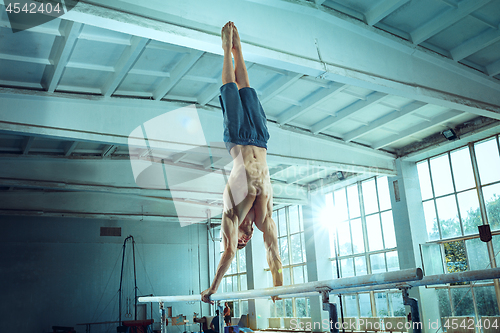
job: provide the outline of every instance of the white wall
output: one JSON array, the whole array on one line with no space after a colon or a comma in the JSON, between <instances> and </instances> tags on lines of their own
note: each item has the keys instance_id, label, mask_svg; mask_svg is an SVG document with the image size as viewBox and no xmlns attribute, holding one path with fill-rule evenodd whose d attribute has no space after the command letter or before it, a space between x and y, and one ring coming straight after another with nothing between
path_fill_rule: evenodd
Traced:
<instances>
[{"instance_id":1,"label":"white wall","mask_svg":"<svg viewBox=\"0 0 500 333\"><path fill-rule=\"evenodd\" d=\"M118 319L118 297L123 241L129 235L133 235L136 242L136 257L138 294L173 295L196 293L208 286L207 269L207 238L205 225L193 225L182 228L177 223L133 222L57 218L0 216L0 279L2 287L2 300L0 304L0 322L4 332L52 332L51 326L73 326L79 332L85 332L85 326L75 326L79 323L113 321ZM193 312L200 313L200 304L174 303L165 306L173 306L173 315L185 314L191 319ZM122 237L100 237L101 226L122 227ZM92 326L92 332L115 331L117 324ZM158 305L153 303L154 320L159 322ZM199 284L198 253L200 254L201 270L201 289ZM133 281L124 281L123 290L133 287ZM151 315L150 304L146 311ZM204 315L208 308L204 306Z\"/></svg>"}]
</instances>

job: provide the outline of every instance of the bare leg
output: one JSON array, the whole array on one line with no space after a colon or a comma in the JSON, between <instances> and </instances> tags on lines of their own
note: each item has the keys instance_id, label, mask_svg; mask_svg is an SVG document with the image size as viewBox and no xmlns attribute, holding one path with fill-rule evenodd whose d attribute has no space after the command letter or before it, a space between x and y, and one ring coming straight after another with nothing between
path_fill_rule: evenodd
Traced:
<instances>
[{"instance_id":1,"label":"bare leg","mask_svg":"<svg viewBox=\"0 0 500 333\"><path fill-rule=\"evenodd\" d=\"M239 34L237 28L233 25L233 35L232 33L233 41L232 50L234 58L235 73L235 77L236 83L239 89L246 87L250 87L248 75L241 48L241 44Z\"/></svg>"},{"instance_id":2,"label":"bare leg","mask_svg":"<svg viewBox=\"0 0 500 333\"><path fill-rule=\"evenodd\" d=\"M233 28L234 24L232 22L228 22L222 29L221 33L222 43L222 47L224 51L224 55L222 77L222 81L223 85L232 82L236 82L234 69L233 68L233 63L232 58L231 51L233 47Z\"/></svg>"}]
</instances>

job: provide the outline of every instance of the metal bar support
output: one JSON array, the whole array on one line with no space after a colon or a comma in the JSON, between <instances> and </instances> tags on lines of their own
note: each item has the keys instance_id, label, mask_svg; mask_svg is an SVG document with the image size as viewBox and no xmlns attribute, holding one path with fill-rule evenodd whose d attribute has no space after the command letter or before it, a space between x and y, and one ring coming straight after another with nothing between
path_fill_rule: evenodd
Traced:
<instances>
[{"instance_id":1,"label":"metal bar support","mask_svg":"<svg viewBox=\"0 0 500 333\"><path fill-rule=\"evenodd\" d=\"M409 297L408 288L402 288L402 293L404 304L405 305L407 305L411 307L411 317L413 333L422 333L422 323L420 319L418 304L417 300Z\"/></svg>"},{"instance_id":2,"label":"metal bar support","mask_svg":"<svg viewBox=\"0 0 500 333\"><path fill-rule=\"evenodd\" d=\"M336 305L329 302L330 289L327 290L320 290L322 297L323 309L324 311L328 311L329 315L330 333L339 333L339 328L338 317Z\"/></svg>"}]
</instances>

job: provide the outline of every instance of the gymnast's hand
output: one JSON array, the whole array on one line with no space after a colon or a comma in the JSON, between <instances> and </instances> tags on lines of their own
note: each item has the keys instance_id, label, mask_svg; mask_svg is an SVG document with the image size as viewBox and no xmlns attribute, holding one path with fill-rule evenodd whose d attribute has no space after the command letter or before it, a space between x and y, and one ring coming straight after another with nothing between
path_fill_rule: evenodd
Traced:
<instances>
[{"instance_id":1,"label":"gymnast's hand","mask_svg":"<svg viewBox=\"0 0 500 333\"><path fill-rule=\"evenodd\" d=\"M210 295L214 294L216 292L210 288L209 288L202 292L201 293L201 300L206 303L212 304L213 306L214 302L210 300Z\"/></svg>"}]
</instances>

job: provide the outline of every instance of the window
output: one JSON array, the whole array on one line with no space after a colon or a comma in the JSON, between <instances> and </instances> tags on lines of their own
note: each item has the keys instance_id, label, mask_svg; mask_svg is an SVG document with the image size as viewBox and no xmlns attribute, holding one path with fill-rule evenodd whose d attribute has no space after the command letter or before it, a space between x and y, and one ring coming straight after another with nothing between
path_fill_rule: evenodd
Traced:
<instances>
[{"instance_id":1,"label":"window","mask_svg":"<svg viewBox=\"0 0 500 333\"><path fill-rule=\"evenodd\" d=\"M278 227L278 241L283 268L283 285L299 284L307 282L307 273L305 263L306 259L305 254L305 246L304 231L301 206L289 206L273 212L273 219ZM310 317L310 311L309 300L305 298L290 298L288 299L279 300L274 303L270 300L271 317ZM268 286L272 287L273 285L271 272L268 270Z\"/></svg>"},{"instance_id":2,"label":"window","mask_svg":"<svg viewBox=\"0 0 500 333\"><path fill-rule=\"evenodd\" d=\"M478 232L477 226L482 225L483 221L481 214L480 205L484 204L487 214L489 223L492 230L500 230L500 159L498 137L494 137L474 144L475 156L468 146L419 162L417 166L428 236L430 241L444 239L448 239L477 234ZM480 189L483 194L484 202L480 202L475 183L473 157L477 162L477 168L479 177Z\"/></svg>"},{"instance_id":3,"label":"window","mask_svg":"<svg viewBox=\"0 0 500 333\"><path fill-rule=\"evenodd\" d=\"M496 136L417 163L424 214L429 243L420 245L426 275L485 269L491 267L487 245L479 239L478 226L484 224L481 208L484 207L493 235L493 252L499 259L500 242L500 154L498 136ZM472 283L452 284L446 287L436 287L441 317L458 316L472 316L478 318L488 315L498 315L495 293L499 292L490 281L479 281ZM477 177L478 190L476 186L475 173ZM483 200L478 193L482 193Z\"/></svg>"},{"instance_id":4,"label":"window","mask_svg":"<svg viewBox=\"0 0 500 333\"><path fill-rule=\"evenodd\" d=\"M337 261L339 277L348 277L387 272L399 269L399 263L396 247L396 241L388 181L386 177L375 177L337 190L325 196L327 207L334 207L330 219L329 226L333 276L337 277ZM371 304L376 304L382 313L387 315L394 312L390 309L391 299L386 293L362 293L344 297L344 316L372 316Z\"/></svg>"}]
</instances>

